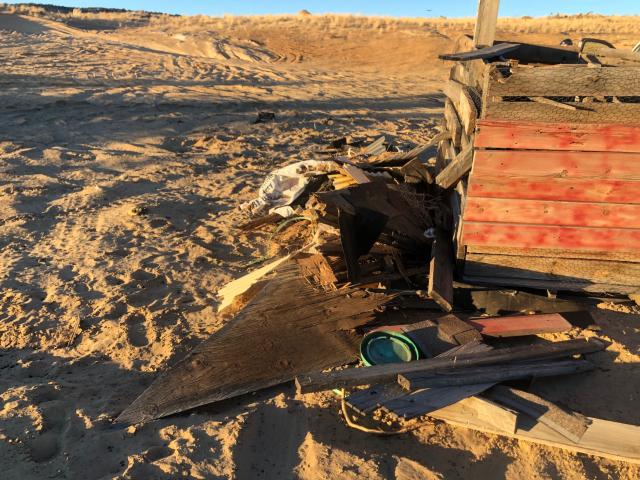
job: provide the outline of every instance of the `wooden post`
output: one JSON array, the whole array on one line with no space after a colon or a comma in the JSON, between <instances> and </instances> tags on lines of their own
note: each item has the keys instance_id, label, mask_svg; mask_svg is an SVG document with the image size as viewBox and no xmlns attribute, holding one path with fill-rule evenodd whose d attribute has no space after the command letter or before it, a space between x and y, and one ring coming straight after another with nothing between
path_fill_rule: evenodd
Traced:
<instances>
[{"instance_id":1,"label":"wooden post","mask_svg":"<svg viewBox=\"0 0 640 480\"><path fill-rule=\"evenodd\" d=\"M474 37L474 45L476 48L480 48L492 46L494 42L499 8L499 0L479 0L478 13Z\"/></svg>"}]
</instances>

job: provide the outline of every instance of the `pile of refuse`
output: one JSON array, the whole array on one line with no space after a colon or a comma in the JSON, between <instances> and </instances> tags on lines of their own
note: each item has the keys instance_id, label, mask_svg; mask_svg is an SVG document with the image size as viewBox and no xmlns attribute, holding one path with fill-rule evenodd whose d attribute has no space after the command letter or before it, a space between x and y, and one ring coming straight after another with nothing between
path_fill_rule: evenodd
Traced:
<instances>
[{"instance_id":1,"label":"pile of refuse","mask_svg":"<svg viewBox=\"0 0 640 480\"><path fill-rule=\"evenodd\" d=\"M255 199L241 206L251 218L237 228L246 234L259 230L267 233L266 255L253 271L219 289L220 313L229 317L226 324L179 363L166 371L119 416L118 422L142 422L294 380L299 394L333 390L341 403L342 415L349 426L377 434L398 434L434 420L603 456L640 460L640 451L621 435L640 438L637 427L591 418L562 408L525 390L533 379L560 375L587 374L595 365L583 357L603 350L608 346L588 329L593 324L584 303L531 293L456 284L450 206L434 178L436 160L430 157L431 148L443 139L440 133L432 141L405 152L396 150L383 136L366 147L342 138L319 154L319 160L292 163L267 176ZM570 339L550 342L537 334L571 332ZM360 365L336 370L327 369L356 363Z\"/></svg>"}]
</instances>

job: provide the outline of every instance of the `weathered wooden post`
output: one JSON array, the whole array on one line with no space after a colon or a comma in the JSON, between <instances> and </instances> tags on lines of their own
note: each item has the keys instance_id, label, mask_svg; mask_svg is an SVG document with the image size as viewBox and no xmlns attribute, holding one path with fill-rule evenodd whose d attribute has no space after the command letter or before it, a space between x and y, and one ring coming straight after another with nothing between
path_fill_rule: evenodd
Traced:
<instances>
[{"instance_id":1,"label":"weathered wooden post","mask_svg":"<svg viewBox=\"0 0 640 480\"><path fill-rule=\"evenodd\" d=\"M494 42L498 16L499 6L499 0L479 0L478 12L474 38L474 46L477 48L492 46Z\"/></svg>"}]
</instances>

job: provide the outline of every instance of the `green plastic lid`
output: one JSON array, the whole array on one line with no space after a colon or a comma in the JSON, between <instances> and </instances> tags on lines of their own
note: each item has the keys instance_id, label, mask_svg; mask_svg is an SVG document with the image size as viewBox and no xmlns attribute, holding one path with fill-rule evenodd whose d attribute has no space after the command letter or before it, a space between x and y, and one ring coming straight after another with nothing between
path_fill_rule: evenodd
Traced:
<instances>
[{"instance_id":1,"label":"green plastic lid","mask_svg":"<svg viewBox=\"0 0 640 480\"><path fill-rule=\"evenodd\" d=\"M369 366L379 364L397 363L413 361L418 359L420 354L416 345L407 337L401 333L389 331L375 331L364 336L360 348L361 357L364 363Z\"/></svg>"}]
</instances>

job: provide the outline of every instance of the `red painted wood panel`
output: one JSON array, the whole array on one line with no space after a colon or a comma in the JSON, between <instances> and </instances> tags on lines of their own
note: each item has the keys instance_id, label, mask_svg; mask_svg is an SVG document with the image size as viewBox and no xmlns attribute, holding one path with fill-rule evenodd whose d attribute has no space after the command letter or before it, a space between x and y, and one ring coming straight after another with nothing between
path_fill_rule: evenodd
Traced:
<instances>
[{"instance_id":1,"label":"red painted wood panel","mask_svg":"<svg viewBox=\"0 0 640 480\"><path fill-rule=\"evenodd\" d=\"M525 149L534 150L560 150L583 151L640 152L640 127L620 125L576 124L559 124L553 123L497 121L484 120L478 123L479 128L475 138L475 148Z\"/></svg>"},{"instance_id":2,"label":"red painted wood panel","mask_svg":"<svg viewBox=\"0 0 640 480\"><path fill-rule=\"evenodd\" d=\"M640 229L607 229L576 227L483 223L467 221L463 225L463 243L466 245L525 248L566 249L571 250L636 252L640 251Z\"/></svg>"},{"instance_id":3,"label":"red painted wood panel","mask_svg":"<svg viewBox=\"0 0 640 480\"><path fill-rule=\"evenodd\" d=\"M548 200L602 203L623 203L640 204L640 182L636 181L557 178L515 177L482 177L478 175L472 175L467 194L472 197L505 198L539 200Z\"/></svg>"},{"instance_id":4,"label":"red painted wood panel","mask_svg":"<svg viewBox=\"0 0 640 480\"><path fill-rule=\"evenodd\" d=\"M467 197L463 221L529 224L594 227L603 228L640 228L640 205L625 204L565 202L552 201Z\"/></svg>"},{"instance_id":5,"label":"red painted wood panel","mask_svg":"<svg viewBox=\"0 0 640 480\"><path fill-rule=\"evenodd\" d=\"M544 333L558 333L571 330L573 326L559 314L554 313L552 314L524 315L497 317L487 317L471 318L466 321L480 331L482 335L497 337L510 337L539 334Z\"/></svg>"},{"instance_id":6,"label":"red painted wood panel","mask_svg":"<svg viewBox=\"0 0 640 480\"><path fill-rule=\"evenodd\" d=\"M475 152L473 174L481 176L512 176L590 178L623 179L640 180L640 154L634 153L604 152L541 151L522 150L518 151L496 150L479 150Z\"/></svg>"}]
</instances>

